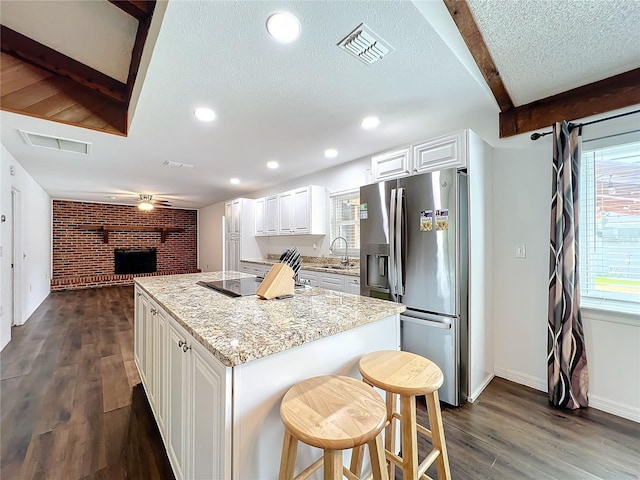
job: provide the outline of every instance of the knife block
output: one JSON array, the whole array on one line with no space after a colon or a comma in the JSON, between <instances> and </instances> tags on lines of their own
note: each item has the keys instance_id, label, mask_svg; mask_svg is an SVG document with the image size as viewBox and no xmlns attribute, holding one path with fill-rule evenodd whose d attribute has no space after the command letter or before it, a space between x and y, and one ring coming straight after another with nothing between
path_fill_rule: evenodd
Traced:
<instances>
[{"instance_id":1,"label":"knife block","mask_svg":"<svg viewBox=\"0 0 640 480\"><path fill-rule=\"evenodd\" d=\"M294 294L294 271L287 265L283 263L276 263L271 268L255 292L260 298L267 299L272 299L279 296Z\"/></svg>"}]
</instances>

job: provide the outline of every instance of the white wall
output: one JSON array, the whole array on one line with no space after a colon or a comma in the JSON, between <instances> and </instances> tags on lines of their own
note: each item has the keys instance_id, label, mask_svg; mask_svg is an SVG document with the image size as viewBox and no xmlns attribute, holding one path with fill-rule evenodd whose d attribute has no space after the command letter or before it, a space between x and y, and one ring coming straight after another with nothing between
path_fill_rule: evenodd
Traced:
<instances>
[{"instance_id":1,"label":"white wall","mask_svg":"<svg viewBox=\"0 0 640 480\"><path fill-rule=\"evenodd\" d=\"M496 375L547 392L546 370L548 275L552 145L551 138L547 137L525 150L507 149L494 149L494 354ZM621 319L610 314L583 311L583 316L589 373L589 401L591 406L627 418L640 421L640 322L636 319ZM516 245L526 245L526 258L515 258ZM593 129L590 135L597 135Z\"/></svg>"},{"instance_id":2,"label":"white wall","mask_svg":"<svg viewBox=\"0 0 640 480\"><path fill-rule=\"evenodd\" d=\"M220 271L223 269L223 263L222 248L223 244L222 235L222 225L221 220L224 214L224 203L219 203L198 210L198 266L203 272Z\"/></svg>"},{"instance_id":3,"label":"white wall","mask_svg":"<svg viewBox=\"0 0 640 480\"><path fill-rule=\"evenodd\" d=\"M1 299L3 314L0 318L0 350L9 342L11 334L12 315L3 312L10 312L12 303L11 279L12 223L11 193L12 189L18 190L21 201L20 218L21 230L21 244L17 248L16 268L21 272L21 281L17 288L20 292L20 297L16 299L20 307L15 310L21 312L20 318L13 318L13 323L20 325L24 323L50 292L51 254L51 198L31 177L5 148L1 146L1 174L0 213L6 216L6 222L0 224L1 231L0 240L3 254L0 259ZM15 175L10 175L11 166L15 167Z\"/></svg>"}]
</instances>

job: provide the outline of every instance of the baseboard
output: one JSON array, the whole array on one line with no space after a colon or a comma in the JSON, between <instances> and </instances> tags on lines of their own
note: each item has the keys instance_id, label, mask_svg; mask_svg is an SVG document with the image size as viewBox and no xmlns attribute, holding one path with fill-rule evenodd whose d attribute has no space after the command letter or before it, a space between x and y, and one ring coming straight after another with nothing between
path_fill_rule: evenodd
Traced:
<instances>
[{"instance_id":1,"label":"baseboard","mask_svg":"<svg viewBox=\"0 0 640 480\"><path fill-rule=\"evenodd\" d=\"M589 402L589 407L627 419L640 423L640 409L636 407L631 406L607 399L596 395L588 394ZM497 376L547 393L547 382L536 377L511 370L496 368L494 373Z\"/></svg>"},{"instance_id":2,"label":"baseboard","mask_svg":"<svg viewBox=\"0 0 640 480\"><path fill-rule=\"evenodd\" d=\"M10 338L6 338L2 340L0 344L0 351L1 351L9 344L10 340Z\"/></svg>"},{"instance_id":3,"label":"baseboard","mask_svg":"<svg viewBox=\"0 0 640 480\"><path fill-rule=\"evenodd\" d=\"M546 379L541 379L537 377L519 372L507 369L495 368L495 375L502 378L533 388L540 391L547 392L547 383Z\"/></svg>"},{"instance_id":4,"label":"baseboard","mask_svg":"<svg viewBox=\"0 0 640 480\"><path fill-rule=\"evenodd\" d=\"M495 374L489 374L476 390L472 392L471 393L466 400L472 403L476 400L477 400L480 395L483 391L489 384L493 378L494 378Z\"/></svg>"},{"instance_id":5,"label":"baseboard","mask_svg":"<svg viewBox=\"0 0 640 480\"><path fill-rule=\"evenodd\" d=\"M596 409L630 420L640 423L640 408L627 405L617 402L595 395L588 394L589 403L589 407Z\"/></svg>"}]
</instances>

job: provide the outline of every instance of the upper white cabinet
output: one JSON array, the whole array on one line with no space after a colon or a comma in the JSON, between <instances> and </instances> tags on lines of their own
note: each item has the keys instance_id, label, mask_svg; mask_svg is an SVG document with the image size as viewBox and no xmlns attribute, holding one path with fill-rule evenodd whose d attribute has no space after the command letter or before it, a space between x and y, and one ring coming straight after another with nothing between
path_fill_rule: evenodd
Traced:
<instances>
[{"instance_id":1,"label":"upper white cabinet","mask_svg":"<svg viewBox=\"0 0 640 480\"><path fill-rule=\"evenodd\" d=\"M225 203L225 219L226 233L229 235L239 235L241 226L241 212L242 204L244 199L235 199Z\"/></svg>"},{"instance_id":2,"label":"upper white cabinet","mask_svg":"<svg viewBox=\"0 0 640 480\"><path fill-rule=\"evenodd\" d=\"M413 173L421 173L435 171L450 168L467 168L467 148L468 140L467 136L468 130L444 136L425 142L418 144L413 147Z\"/></svg>"},{"instance_id":3,"label":"upper white cabinet","mask_svg":"<svg viewBox=\"0 0 640 480\"><path fill-rule=\"evenodd\" d=\"M265 235L277 235L279 226L278 221L278 195L273 195L265 198Z\"/></svg>"},{"instance_id":4,"label":"upper white cabinet","mask_svg":"<svg viewBox=\"0 0 640 480\"><path fill-rule=\"evenodd\" d=\"M305 186L271 196L256 200L255 231L255 236L292 235L326 235L328 231L328 196L327 191L324 187L314 186ZM258 212L259 207L262 211Z\"/></svg>"},{"instance_id":5,"label":"upper white cabinet","mask_svg":"<svg viewBox=\"0 0 640 480\"><path fill-rule=\"evenodd\" d=\"M261 236L265 235L265 198L262 198L255 200L254 205L255 236Z\"/></svg>"},{"instance_id":6,"label":"upper white cabinet","mask_svg":"<svg viewBox=\"0 0 640 480\"><path fill-rule=\"evenodd\" d=\"M372 157L372 170L374 181L383 181L389 179L410 175L411 171L411 147L400 149L376 155Z\"/></svg>"},{"instance_id":7,"label":"upper white cabinet","mask_svg":"<svg viewBox=\"0 0 640 480\"><path fill-rule=\"evenodd\" d=\"M374 182L378 182L410 175L441 170L449 168L468 168L468 147L473 133L469 129L442 136L404 148L372 156L372 173Z\"/></svg>"}]
</instances>

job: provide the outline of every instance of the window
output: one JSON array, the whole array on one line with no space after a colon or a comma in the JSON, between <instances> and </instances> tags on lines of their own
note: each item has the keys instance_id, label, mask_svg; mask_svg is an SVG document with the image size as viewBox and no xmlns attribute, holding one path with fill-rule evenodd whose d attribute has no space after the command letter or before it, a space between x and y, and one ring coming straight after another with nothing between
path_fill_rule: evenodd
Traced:
<instances>
[{"instance_id":1,"label":"window","mask_svg":"<svg viewBox=\"0 0 640 480\"><path fill-rule=\"evenodd\" d=\"M360 239L359 205L359 190L351 190L344 192L336 193L331 195L330 208L330 240L332 241L339 236L343 237L347 240L349 257L354 258L359 257ZM333 254L338 255L345 255L345 243L339 239L334 245Z\"/></svg>"},{"instance_id":2,"label":"window","mask_svg":"<svg viewBox=\"0 0 640 480\"><path fill-rule=\"evenodd\" d=\"M607 145L601 141L584 141L580 177L580 214L579 237L580 285L583 306L623 312L637 312L640 307L640 141L627 136L626 143Z\"/></svg>"}]
</instances>

